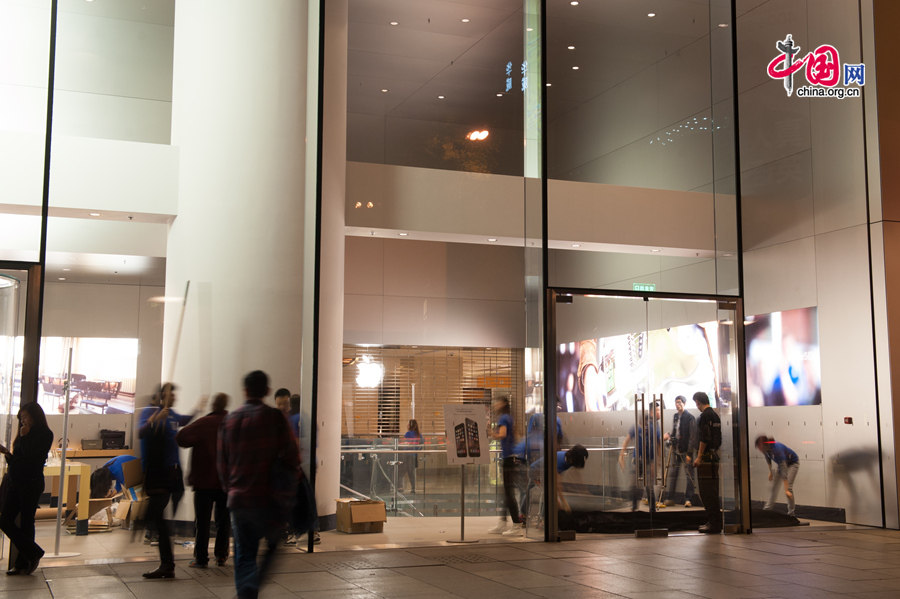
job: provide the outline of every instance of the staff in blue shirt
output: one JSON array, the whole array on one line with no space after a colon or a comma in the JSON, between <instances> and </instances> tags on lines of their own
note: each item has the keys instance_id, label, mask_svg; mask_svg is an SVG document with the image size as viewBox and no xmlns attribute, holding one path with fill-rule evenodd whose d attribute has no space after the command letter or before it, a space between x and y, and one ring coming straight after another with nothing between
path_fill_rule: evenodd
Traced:
<instances>
[{"instance_id":1,"label":"staff in blue shirt","mask_svg":"<svg viewBox=\"0 0 900 599\"><path fill-rule=\"evenodd\" d=\"M773 509L778 494L779 480L782 482L785 495L787 499L788 515L795 516L796 503L793 491L793 484L799 470L799 457L792 449L781 443L777 442L772 438L762 434L755 441L756 448L764 454L769 471L769 481L773 482L769 498L764 507L767 511ZM778 474L778 480L773 476L776 470Z\"/></svg>"}]
</instances>

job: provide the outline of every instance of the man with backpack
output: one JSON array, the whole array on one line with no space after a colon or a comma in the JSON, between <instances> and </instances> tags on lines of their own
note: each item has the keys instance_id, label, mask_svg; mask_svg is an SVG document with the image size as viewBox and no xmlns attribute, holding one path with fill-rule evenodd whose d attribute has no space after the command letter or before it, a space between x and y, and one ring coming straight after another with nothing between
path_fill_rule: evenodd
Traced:
<instances>
[{"instance_id":1,"label":"man with backpack","mask_svg":"<svg viewBox=\"0 0 900 599\"><path fill-rule=\"evenodd\" d=\"M699 493L707 515L707 523L699 527L700 532L708 534L719 534L722 530L722 519L719 495L719 450L722 441L720 416L710 407L708 395L703 392L696 392L693 396L693 400L701 413L698 422L698 454L695 466L698 478Z\"/></svg>"}]
</instances>

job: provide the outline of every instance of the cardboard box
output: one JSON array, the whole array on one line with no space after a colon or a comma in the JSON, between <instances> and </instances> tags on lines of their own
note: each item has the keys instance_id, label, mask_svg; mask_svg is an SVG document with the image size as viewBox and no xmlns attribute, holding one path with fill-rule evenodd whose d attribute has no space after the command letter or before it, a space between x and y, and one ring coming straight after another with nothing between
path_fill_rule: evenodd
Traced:
<instances>
[{"instance_id":1,"label":"cardboard box","mask_svg":"<svg viewBox=\"0 0 900 599\"><path fill-rule=\"evenodd\" d=\"M124 491L123 496L117 505L115 516L116 519L124 520L123 526L127 528L131 527L135 521L143 520L146 514L149 504L149 499L143 491L141 487L130 487Z\"/></svg>"},{"instance_id":2,"label":"cardboard box","mask_svg":"<svg viewBox=\"0 0 900 599\"><path fill-rule=\"evenodd\" d=\"M384 522L386 522L386 510L384 501L372 500L338 499L336 512L337 524L337 530L348 533L378 533L383 531Z\"/></svg>"}]
</instances>

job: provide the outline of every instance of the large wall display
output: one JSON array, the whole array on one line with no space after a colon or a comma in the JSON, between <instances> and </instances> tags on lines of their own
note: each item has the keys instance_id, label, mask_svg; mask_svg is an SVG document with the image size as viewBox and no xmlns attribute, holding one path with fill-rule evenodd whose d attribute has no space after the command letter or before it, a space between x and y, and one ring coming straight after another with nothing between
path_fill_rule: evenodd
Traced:
<instances>
[{"instance_id":1,"label":"large wall display","mask_svg":"<svg viewBox=\"0 0 900 599\"><path fill-rule=\"evenodd\" d=\"M718 323L710 322L594 339L582 340L560 344L557 349L558 367L557 410L563 412L585 412L625 410L633 408L635 395L644 393L648 402L655 395L662 394L666 407L674 408L674 398L681 394L689 399L697 391L707 392L713 406L717 406L718 338Z\"/></svg>"},{"instance_id":2,"label":"large wall display","mask_svg":"<svg viewBox=\"0 0 900 599\"><path fill-rule=\"evenodd\" d=\"M747 317L745 328L747 348L747 373L748 403L750 407L796 405L821 405L821 383L817 307L810 307Z\"/></svg>"},{"instance_id":3,"label":"large wall display","mask_svg":"<svg viewBox=\"0 0 900 599\"><path fill-rule=\"evenodd\" d=\"M65 409L65 381L69 352L72 348L72 384L69 394L70 413L118 414L133 413L138 352L138 339L128 338L92 338L46 337L41 340L41 354L39 396L38 401L47 414L62 413Z\"/></svg>"}]
</instances>

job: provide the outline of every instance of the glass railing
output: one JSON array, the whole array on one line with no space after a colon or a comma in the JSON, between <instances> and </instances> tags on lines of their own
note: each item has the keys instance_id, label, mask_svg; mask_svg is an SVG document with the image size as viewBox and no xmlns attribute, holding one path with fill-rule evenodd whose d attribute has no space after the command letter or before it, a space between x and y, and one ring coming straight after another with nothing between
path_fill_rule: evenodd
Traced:
<instances>
[{"instance_id":1,"label":"glass railing","mask_svg":"<svg viewBox=\"0 0 900 599\"><path fill-rule=\"evenodd\" d=\"M384 501L389 516L458 516L460 512L460 489L463 473L462 466L448 464L445 437L424 438L422 443L413 446L403 438L346 438L342 440L341 457L341 498L374 499ZM503 491L499 447L495 448L492 443L490 465L465 465L465 516L481 516L496 515L503 504Z\"/></svg>"}]
</instances>

